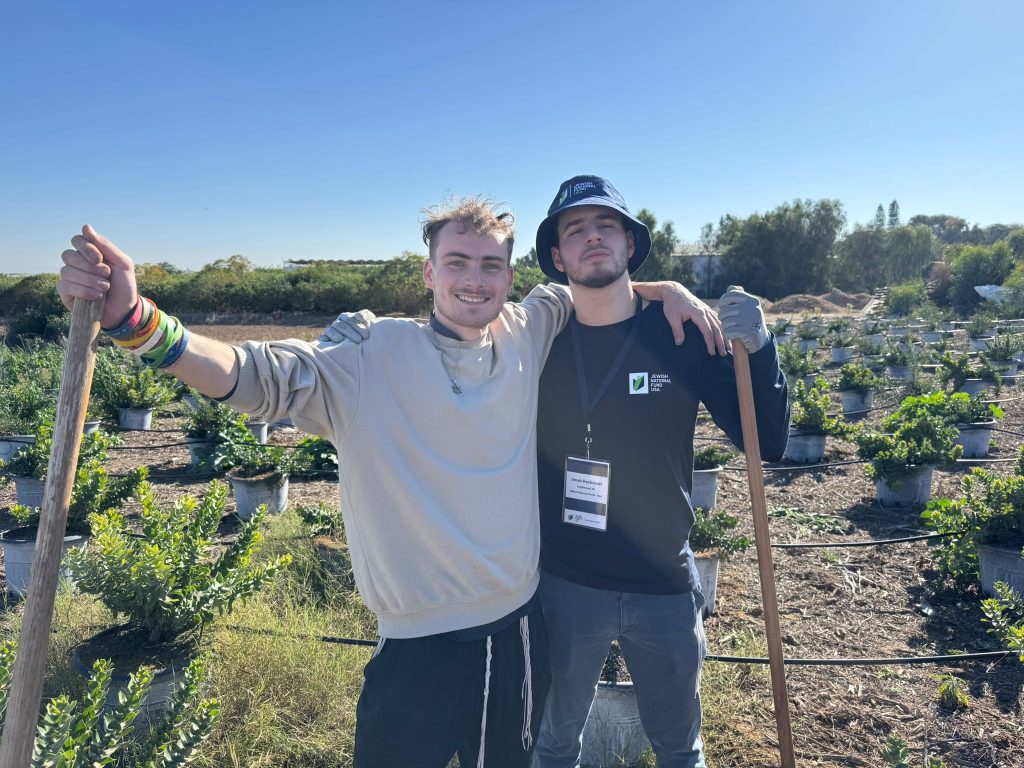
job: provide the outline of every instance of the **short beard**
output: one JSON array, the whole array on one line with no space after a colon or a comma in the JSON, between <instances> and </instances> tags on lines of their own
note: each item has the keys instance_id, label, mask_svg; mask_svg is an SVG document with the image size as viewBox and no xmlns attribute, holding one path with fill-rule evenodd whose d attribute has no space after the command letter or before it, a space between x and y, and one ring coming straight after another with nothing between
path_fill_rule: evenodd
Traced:
<instances>
[{"instance_id":1,"label":"short beard","mask_svg":"<svg viewBox=\"0 0 1024 768\"><path fill-rule=\"evenodd\" d=\"M616 275L609 271L598 271L589 275L583 276L577 276L572 274L568 274L568 278L571 283L578 286L593 289L601 289L610 285L619 280L626 271L625 264L623 270Z\"/></svg>"}]
</instances>

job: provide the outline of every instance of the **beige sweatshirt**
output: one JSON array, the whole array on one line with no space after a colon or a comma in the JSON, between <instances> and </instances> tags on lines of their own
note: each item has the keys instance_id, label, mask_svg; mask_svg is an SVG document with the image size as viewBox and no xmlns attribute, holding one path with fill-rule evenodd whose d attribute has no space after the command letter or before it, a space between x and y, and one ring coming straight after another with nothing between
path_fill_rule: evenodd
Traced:
<instances>
[{"instance_id":1,"label":"beige sweatshirt","mask_svg":"<svg viewBox=\"0 0 1024 768\"><path fill-rule=\"evenodd\" d=\"M377 319L364 343L316 344L293 340L266 343L248 342L237 348L242 363L237 389L227 401L234 408L273 421L289 416L299 429L332 440L338 451L342 509L357 586L366 604L377 615L381 637L418 637L490 623L518 608L532 596L538 583L539 535L535 427L539 377L554 337L565 325L571 306L568 289L552 284L536 288L521 305L507 304L480 341L459 341L436 335L427 324L401 319ZM463 392L453 393L452 377Z\"/></svg>"}]
</instances>

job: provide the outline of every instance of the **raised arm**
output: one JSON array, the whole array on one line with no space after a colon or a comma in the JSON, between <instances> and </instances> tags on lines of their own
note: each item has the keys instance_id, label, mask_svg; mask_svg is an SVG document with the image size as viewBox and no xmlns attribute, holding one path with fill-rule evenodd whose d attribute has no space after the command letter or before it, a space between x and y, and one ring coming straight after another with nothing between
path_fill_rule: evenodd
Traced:
<instances>
[{"instance_id":1,"label":"raised arm","mask_svg":"<svg viewBox=\"0 0 1024 768\"><path fill-rule=\"evenodd\" d=\"M731 349L729 341L723 336L721 322L712 309L681 284L672 280L647 283L633 283L632 288L645 299L663 302L665 315L672 329L676 345L682 345L685 336L683 325L688 320L694 323L703 336L709 354L725 355Z\"/></svg>"},{"instance_id":2,"label":"raised arm","mask_svg":"<svg viewBox=\"0 0 1024 768\"><path fill-rule=\"evenodd\" d=\"M107 297L101 324L106 331L116 331L132 322L134 312L143 317L132 260L110 241L86 224L81 233L71 239L72 248L62 252L63 265L57 289L63 303L70 309L76 299L96 300ZM187 340L181 353L171 365L163 369L209 397L223 397L233 390L238 379L238 365L234 349L229 345L187 331ZM153 351L160 352L158 343Z\"/></svg>"}]
</instances>

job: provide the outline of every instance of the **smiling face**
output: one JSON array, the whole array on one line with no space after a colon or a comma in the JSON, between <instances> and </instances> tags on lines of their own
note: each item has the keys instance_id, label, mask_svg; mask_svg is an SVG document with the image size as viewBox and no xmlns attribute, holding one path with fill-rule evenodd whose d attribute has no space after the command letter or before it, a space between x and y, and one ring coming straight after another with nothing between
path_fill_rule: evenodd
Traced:
<instances>
[{"instance_id":1,"label":"smiling face","mask_svg":"<svg viewBox=\"0 0 1024 768\"><path fill-rule=\"evenodd\" d=\"M513 270L509 263L509 247L505 236L498 234L480 234L459 221L450 221L437 233L431 247L434 255L425 261L423 274L426 284L434 293L434 311L441 322L464 339L479 338L488 324L498 316L512 285Z\"/></svg>"},{"instance_id":2,"label":"smiling face","mask_svg":"<svg viewBox=\"0 0 1024 768\"><path fill-rule=\"evenodd\" d=\"M601 206L578 206L567 209L559 217L557 227L559 245L552 248L552 260L556 268L566 273L571 284L592 288L603 288L613 283L626 273L628 262L635 250L633 233L624 228L621 215L615 210Z\"/></svg>"}]
</instances>

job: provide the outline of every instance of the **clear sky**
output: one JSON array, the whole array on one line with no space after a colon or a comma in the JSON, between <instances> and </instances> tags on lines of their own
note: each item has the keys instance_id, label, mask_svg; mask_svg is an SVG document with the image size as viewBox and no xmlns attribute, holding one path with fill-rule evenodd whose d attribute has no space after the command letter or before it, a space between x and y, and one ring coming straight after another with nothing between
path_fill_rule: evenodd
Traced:
<instances>
[{"instance_id":1,"label":"clear sky","mask_svg":"<svg viewBox=\"0 0 1024 768\"><path fill-rule=\"evenodd\" d=\"M1020 0L800 1L683 0L399 3L152 0L5 3L0 62L0 272L55 271L69 237L88 221L140 261L168 261L188 269L238 252L258 264L278 265L286 258L389 258L405 250L424 251L418 232L419 209L452 194L482 193L511 204L518 222L517 256L526 252L560 182L578 172L604 175L618 187L633 210L649 207L660 220L672 219L684 240L696 240L702 223L770 209L793 198L839 198L851 221L869 222L877 204L899 199L903 215L950 213L981 224L1024 221L1024 4Z\"/></svg>"}]
</instances>

